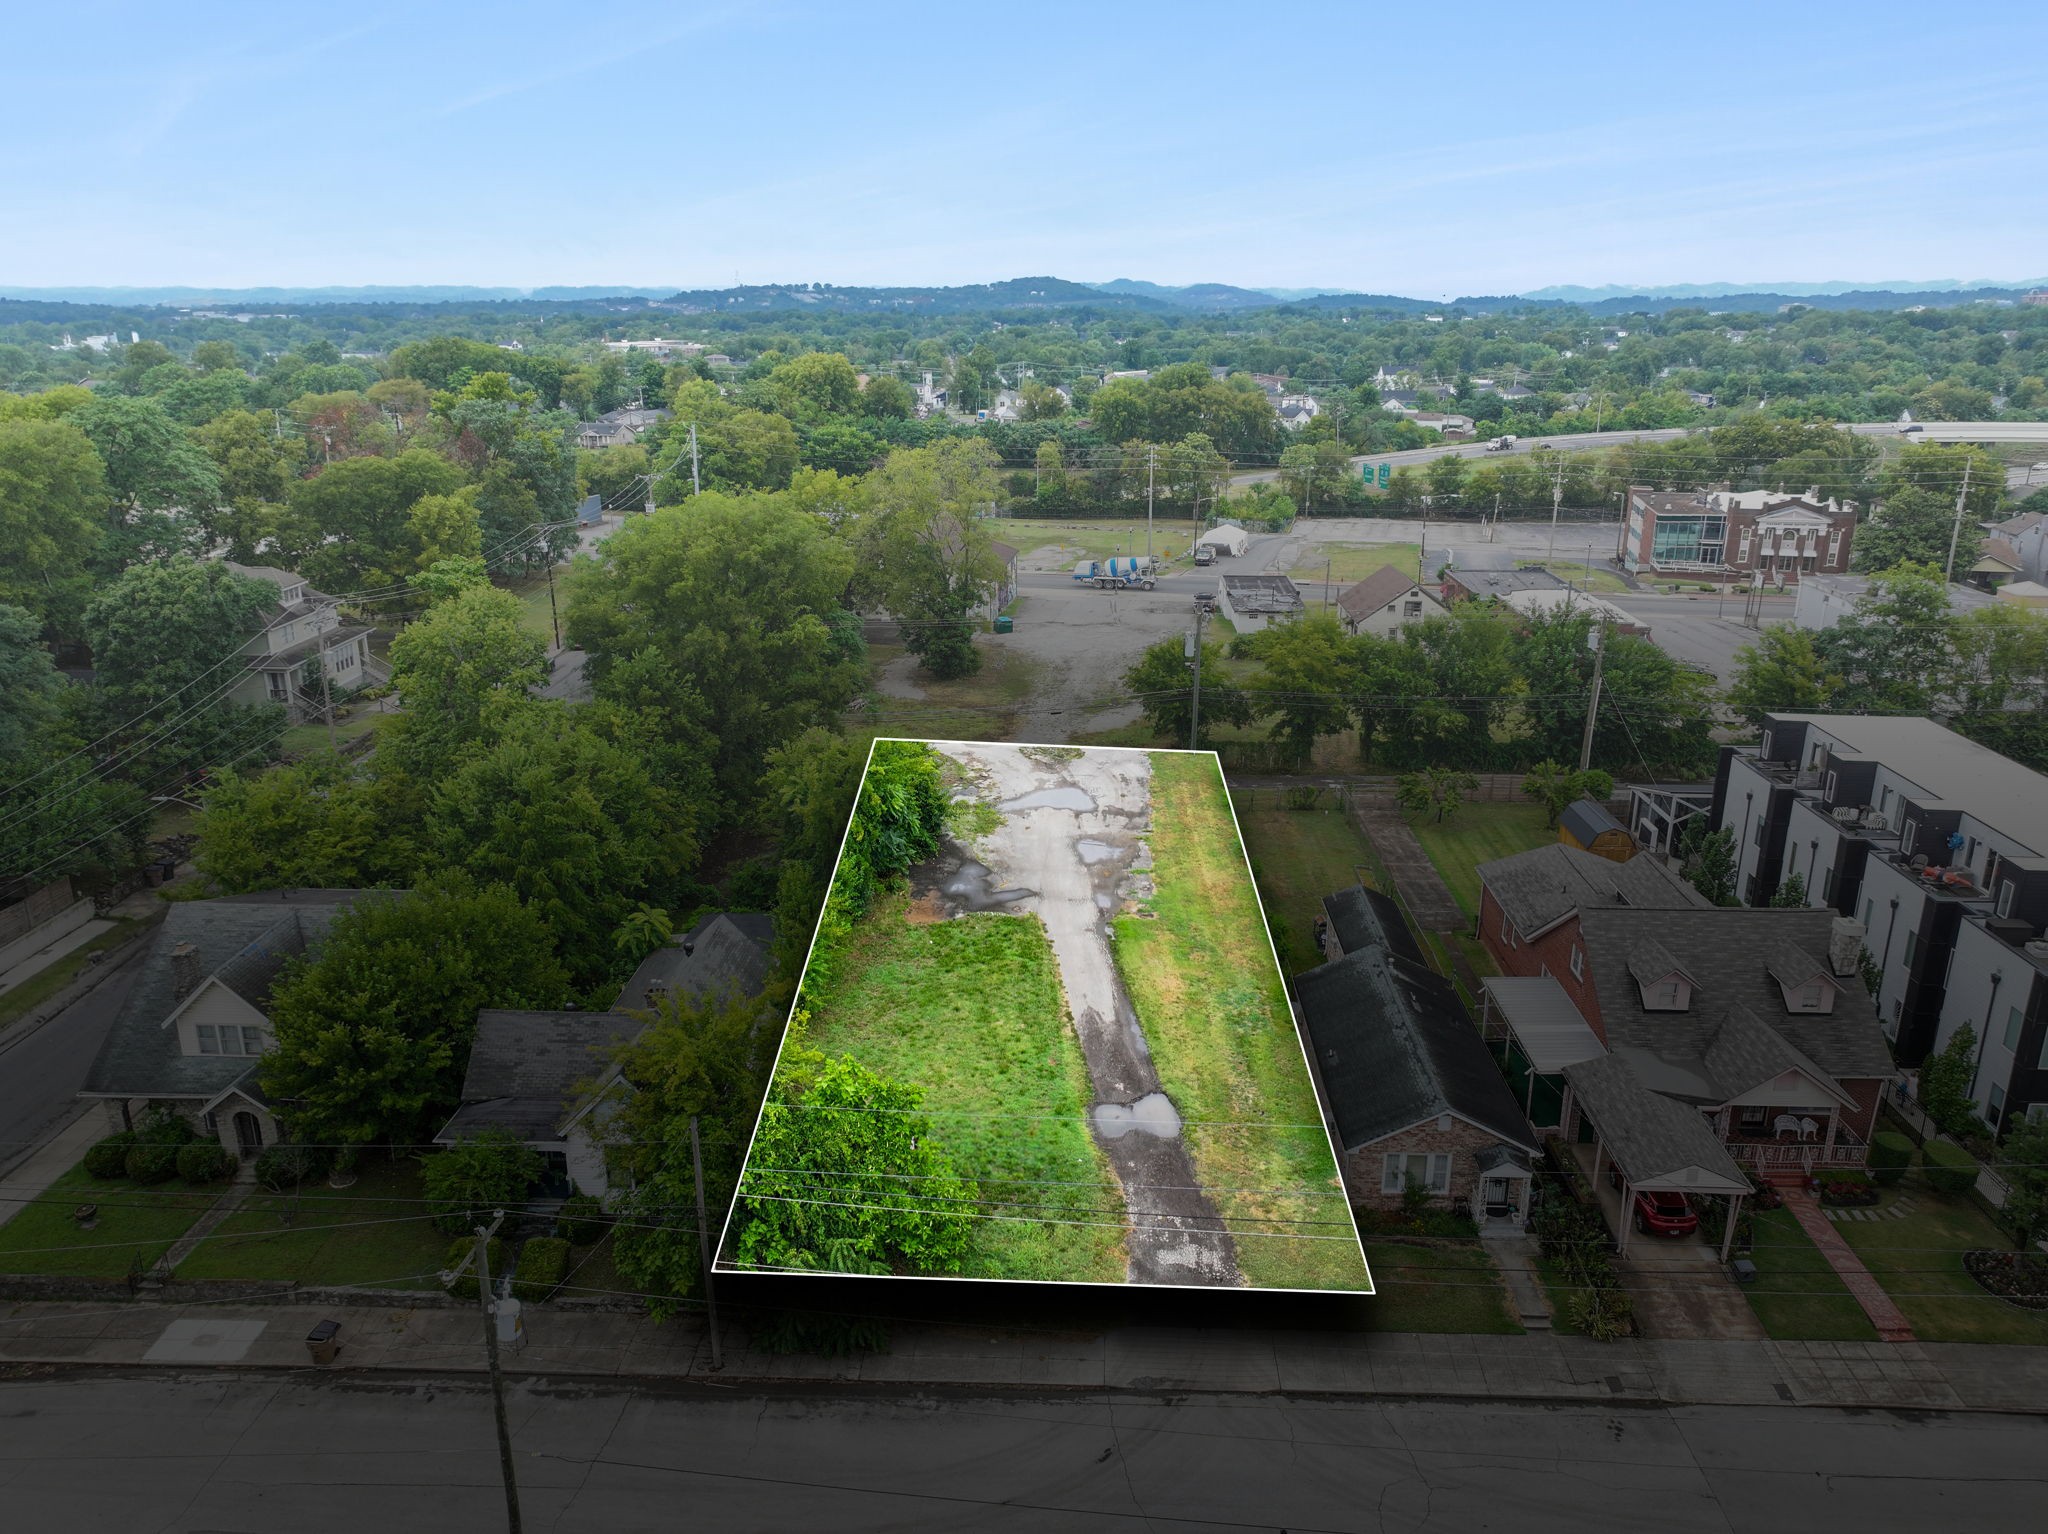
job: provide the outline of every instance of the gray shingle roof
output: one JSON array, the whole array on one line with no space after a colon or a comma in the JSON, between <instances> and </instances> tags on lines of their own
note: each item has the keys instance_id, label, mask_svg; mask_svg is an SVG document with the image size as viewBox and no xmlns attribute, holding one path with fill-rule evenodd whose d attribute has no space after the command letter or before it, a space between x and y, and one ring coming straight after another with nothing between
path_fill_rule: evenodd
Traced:
<instances>
[{"instance_id":1,"label":"gray shingle roof","mask_svg":"<svg viewBox=\"0 0 2048 1534\"><path fill-rule=\"evenodd\" d=\"M1784 987L1798 987L1818 977L1834 985L1835 979L1826 961L1789 940L1772 944L1765 957L1766 971Z\"/></svg>"},{"instance_id":2,"label":"gray shingle roof","mask_svg":"<svg viewBox=\"0 0 2048 1534\"><path fill-rule=\"evenodd\" d=\"M1295 978L1292 982L1331 1108L1340 1145L1349 1150L1449 1112L1470 1120L1506 1142L1534 1151L1537 1141L1487 1048L1448 983L1428 969L1375 948L1364 948Z\"/></svg>"},{"instance_id":3,"label":"gray shingle roof","mask_svg":"<svg viewBox=\"0 0 2048 1534\"><path fill-rule=\"evenodd\" d=\"M1453 572L1457 581L1476 600L1503 597L1511 593L1532 590L1566 590L1567 583L1547 570L1485 570L1460 567Z\"/></svg>"},{"instance_id":4,"label":"gray shingle roof","mask_svg":"<svg viewBox=\"0 0 2048 1534\"><path fill-rule=\"evenodd\" d=\"M1600 835L1611 832L1626 832L1626 828L1602 805L1591 799L1581 798L1566 806L1559 817L1562 829L1569 831L1582 846L1589 846Z\"/></svg>"},{"instance_id":5,"label":"gray shingle roof","mask_svg":"<svg viewBox=\"0 0 2048 1534\"><path fill-rule=\"evenodd\" d=\"M1359 884L1323 897L1322 906L1340 951L1347 954L1372 946L1381 946L1411 963L1424 964L1424 956L1396 902L1385 894Z\"/></svg>"},{"instance_id":6,"label":"gray shingle roof","mask_svg":"<svg viewBox=\"0 0 2048 1534\"><path fill-rule=\"evenodd\" d=\"M292 956L316 953L334 918L359 898L395 898L395 891L292 891L173 904L141 964L81 1089L84 1095L208 1099L243 1076L255 1063L246 1057L181 1055L176 1029L162 1026L184 998L178 994L170 952L183 942L192 944L197 975L216 978L262 1011L279 972Z\"/></svg>"},{"instance_id":7,"label":"gray shingle roof","mask_svg":"<svg viewBox=\"0 0 2048 1534\"><path fill-rule=\"evenodd\" d=\"M1750 1184L1699 1111L1645 1087L1627 1061L1612 1054L1565 1067L1564 1076L1624 1175L1637 1184L1649 1182L1704 1191L1749 1191Z\"/></svg>"},{"instance_id":8,"label":"gray shingle roof","mask_svg":"<svg viewBox=\"0 0 2048 1534\"><path fill-rule=\"evenodd\" d=\"M1825 956L1835 912L1825 909L1746 909L1644 910L1588 907L1580 912L1581 938L1605 1036L1610 1050L1637 1049L1663 1062L1675 1072L1696 1077L1708 1091L1726 1088L1708 1057L1711 1046L1733 1012L1742 1009L1834 1079L1888 1079L1895 1070L1870 999L1860 983L1839 984L1832 1013L1791 1013L1765 959L1782 942ZM1630 972L1630 955L1645 941L1658 945L1695 980L1687 1012L1645 1012ZM1723 1093L1723 1101L1754 1083L1744 1082Z\"/></svg>"},{"instance_id":9,"label":"gray shingle roof","mask_svg":"<svg viewBox=\"0 0 2048 1534\"><path fill-rule=\"evenodd\" d=\"M1371 574L1344 590L1336 599L1338 608L1352 621L1362 621L1396 601L1418 584L1415 577L1398 567L1389 564L1381 566Z\"/></svg>"},{"instance_id":10,"label":"gray shingle roof","mask_svg":"<svg viewBox=\"0 0 2048 1534\"><path fill-rule=\"evenodd\" d=\"M1629 946L1625 959L1627 971L1640 987L1651 986L1675 973L1680 975L1689 983L1696 983L1692 974L1654 937L1638 936Z\"/></svg>"},{"instance_id":11,"label":"gray shingle roof","mask_svg":"<svg viewBox=\"0 0 2048 1534\"><path fill-rule=\"evenodd\" d=\"M693 929L646 956L623 988L613 1006L622 1012L654 1007L661 993L678 994L699 1002L718 996L752 996L760 993L769 975L774 937L773 918L763 913L721 912L705 917Z\"/></svg>"},{"instance_id":12,"label":"gray shingle roof","mask_svg":"<svg viewBox=\"0 0 2048 1534\"><path fill-rule=\"evenodd\" d=\"M1659 859L1640 856L1620 864L1563 843L1555 843L1480 865L1478 874L1524 938L1539 934L1574 910L1596 906L1663 909L1711 909L1710 903Z\"/></svg>"},{"instance_id":13,"label":"gray shingle roof","mask_svg":"<svg viewBox=\"0 0 2048 1534\"><path fill-rule=\"evenodd\" d=\"M610 1051L638 1036L647 1021L616 1012L522 1011L487 1009L480 1011L462 1091L462 1107L435 1138L443 1142L488 1128L504 1128L523 1138L552 1138L586 1092L611 1067Z\"/></svg>"}]
</instances>

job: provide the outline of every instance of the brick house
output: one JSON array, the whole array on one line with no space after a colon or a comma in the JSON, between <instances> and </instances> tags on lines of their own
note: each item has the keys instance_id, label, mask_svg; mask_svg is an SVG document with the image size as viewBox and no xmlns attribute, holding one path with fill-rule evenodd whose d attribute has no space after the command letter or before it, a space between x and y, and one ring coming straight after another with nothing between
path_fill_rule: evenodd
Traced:
<instances>
[{"instance_id":1,"label":"brick house","mask_svg":"<svg viewBox=\"0 0 2048 1534\"><path fill-rule=\"evenodd\" d=\"M1328 1121L1335 1131L1345 1187L1354 1205L1397 1209L1412 1182L1436 1200L1469 1209L1476 1220L1524 1218L1538 1141L1450 984L1426 967L1374 942L1297 977L1291 983Z\"/></svg>"},{"instance_id":2,"label":"brick house","mask_svg":"<svg viewBox=\"0 0 2048 1534\"><path fill-rule=\"evenodd\" d=\"M1817 490L1798 496L1776 491L1662 491L1635 486L1629 490L1618 556L1630 574L1708 582L1744 582L1757 577L1779 587L1795 585L1804 575L1848 572L1858 509L1854 503L1819 499Z\"/></svg>"},{"instance_id":3,"label":"brick house","mask_svg":"<svg viewBox=\"0 0 2048 1534\"><path fill-rule=\"evenodd\" d=\"M1857 952L1825 910L1715 908L1700 901L1653 857L1614 864L1557 845L1482 866L1481 940L1505 976L1550 980L1604 1052L1628 1068L1597 1072L1611 1101L1625 1081L1698 1112L1734 1161L1766 1174L1863 1164L1884 1084L1893 1076L1893 1062L1857 968ZM1544 1047L1530 1019L1489 987L1487 1026L1539 1074ZM1563 1125L1569 1134L1577 1126L1568 1091ZM1562 882L1554 875L1568 862L1577 878ZM1669 1115L1651 1105L1640 1116Z\"/></svg>"}]
</instances>

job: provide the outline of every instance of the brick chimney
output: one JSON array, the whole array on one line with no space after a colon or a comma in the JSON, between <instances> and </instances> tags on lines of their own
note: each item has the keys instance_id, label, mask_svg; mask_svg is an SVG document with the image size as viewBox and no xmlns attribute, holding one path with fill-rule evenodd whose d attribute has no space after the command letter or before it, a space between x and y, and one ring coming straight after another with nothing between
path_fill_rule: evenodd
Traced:
<instances>
[{"instance_id":1,"label":"brick chimney","mask_svg":"<svg viewBox=\"0 0 2048 1534\"><path fill-rule=\"evenodd\" d=\"M181 1000L195 989L200 979L196 947L191 942L180 942L170 951L174 996Z\"/></svg>"}]
</instances>

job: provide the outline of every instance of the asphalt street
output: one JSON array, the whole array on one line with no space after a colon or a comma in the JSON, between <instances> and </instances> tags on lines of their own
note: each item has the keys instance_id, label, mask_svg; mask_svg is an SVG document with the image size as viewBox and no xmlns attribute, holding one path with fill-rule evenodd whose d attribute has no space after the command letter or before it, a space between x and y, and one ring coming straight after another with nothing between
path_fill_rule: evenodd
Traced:
<instances>
[{"instance_id":1,"label":"asphalt street","mask_svg":"<svg viewBox=\"0 0 2048 1534\"><path fill-rule=\"evenodd\" d=\"M2048 1422L2038 1417L1792 1408L1614 1408L1269 1397L758 1393L704 1389L672 1392L523 1384L510 1387L509 1413L525 1528L567 1534L698 1528L724 1531L1080 1531L1512 1531L1516 1534L1855 1530L1859 1534L1964 1530L1985 1534L2035 1527L2048 1474ZM503 1530L506 1524L488 1391L475 1383L214 1374L50 1377L0 1385L0 1486L9 1527L80 1534L222 1534Z\"/></svg>"},{"instance_id":2,"label":"asphalt street","mask_svg":"<svg viewBox=\"0 0 2048 1534\"><path fill-rule=\"evenodd\" d=\"M132 982L139 957L71 1006L17 1041L12 1030L0 1036L0 1168L5 1168L48 1137L78 1109L76 1094Z\"/></svg>"}]
</instances>

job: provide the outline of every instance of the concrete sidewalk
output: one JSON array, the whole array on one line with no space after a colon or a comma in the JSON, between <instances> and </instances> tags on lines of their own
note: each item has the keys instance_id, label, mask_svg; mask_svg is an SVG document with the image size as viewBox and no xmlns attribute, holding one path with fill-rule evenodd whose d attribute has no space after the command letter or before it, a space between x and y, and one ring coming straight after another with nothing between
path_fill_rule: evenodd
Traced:
<instances>
[{"instance_id":1,"label":"concrete sidewalk","mask_svg":"<svg viewBox=\"0 0 2048 1534\"><path fill-rule=\"evenodd\" d=\"M994 1331L985 1326L894 1325L888 1352L843 1360L756 1351L742 1328L726 1325L723 1371L712 1373L703 1329L695 1319L660 1325L635 1315L527 1309L525 1345L505 1350L505 1369L522 1376L681 1380L728 1385L756 1382L878 1387L993 1387L1319 1394L1554 1402L1997 1410L2048 1414L2048 1349L1925 1344L1630 1341L1608 1344L1550 1334L1487 1336L1126 1328L1106 1332ZM339 1370L465 1375L485 1370L481 1316L473 1309L374 1306L79 1304L21 1303L0 1314L0 1363L114 1367L157 1365L312 1369L304 1338L323 1319L341 1322Z\"/></svg>"}]
</instances>

